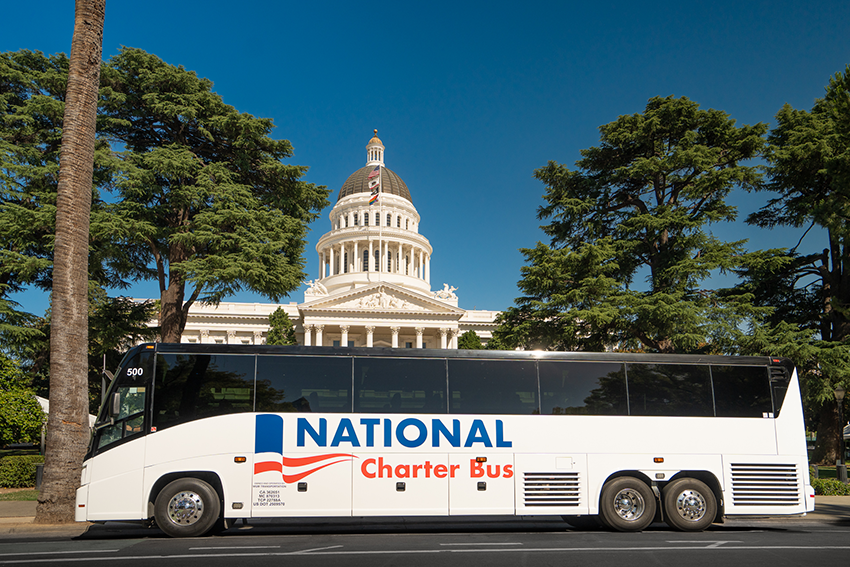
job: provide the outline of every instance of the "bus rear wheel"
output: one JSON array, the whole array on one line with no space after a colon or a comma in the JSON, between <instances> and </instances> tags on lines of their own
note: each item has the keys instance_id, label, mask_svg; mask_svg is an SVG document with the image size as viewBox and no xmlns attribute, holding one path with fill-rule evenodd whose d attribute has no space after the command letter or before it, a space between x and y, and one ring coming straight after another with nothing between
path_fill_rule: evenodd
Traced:
<instances>
[{"instance_id":1,"label":"bus rear wheel","mask_svg":"<svg viewBox=\"0 0 850 567\"><path fill-rule=\"evenodd\" d=\"M680 478L669 483L664 489L662 495L666 523L673 528L682 531L703 531L713 522L717 512L717 503L713 491L704 483L694 478Z\"/></svg>"},{"instance_id":2,"label":"bus rear wheel","mask_svg":"<svg viewBox=\"0 0 850 567\"><path fill-rule=\"evenodd\" d=\"M652 524L656 511L656 501L651 489L642 481L633 477L620 477L607 482L602 489L600 504L600 514L606 525L617 531L640 531Z\"/></svg>"},{"instance_id":3,"label":"bus rear wheel","mask_svg":"<svg viewBox=\"0 0 850 567\"><path fill-rule=\"evenodd\" d=\"M174 537L194 537L203 535L209 532L219 519L221 506L217 492L207 483L197 478L184 478L173 481L165 486L156 498L154 509L156 525L168 535Z\"/></svg>"}]
</instances>

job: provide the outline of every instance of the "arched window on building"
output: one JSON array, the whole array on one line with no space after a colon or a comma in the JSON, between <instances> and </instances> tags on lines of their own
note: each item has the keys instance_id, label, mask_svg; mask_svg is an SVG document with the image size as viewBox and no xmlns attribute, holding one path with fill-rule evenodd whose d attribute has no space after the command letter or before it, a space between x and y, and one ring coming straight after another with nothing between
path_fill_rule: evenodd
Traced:
<instances>
[{"instance_id":1,"label":"arched window on building","mask_svg":"<svg viewBox=\"0 0 850 567\"><path fill-rule=\"evenodd\" d=\"M380 251L375 249L374 254L374 271L380 271Z\"/></svg>"},{"instance_id":2,"label":"arched window on building","mask_svg":"<svg viewBox=\"0 0 850 567\"><path fill-rule=\"evenodd\" d=\"M353 224L354 226L358 226L359 222L359 213L355 212L353 215Z\"/></svg>"},{"instance_id":3,"label":"arched window on building","mask_svg":"<svg viewBox=\"0 0 850 567\"><path fill-rule=\"evenodd\" d=\"M391 227L391 214L389 213L387 213L386 218L386 226Z\"/></svg>"},{"instance_id":4,"label":"arched window on building","mask_svg":"<svg viewBox=\"0 0 850 567\"><path fill-rule=\"evenodd\" d=\"M366 212L364 214L364 226L369 226L369 214L370 213Z\"/></svg>"},{"instance_id":5,"label":"arched window on building","mask_svg":"<svg viewBox=\"0 0 850 567\"><path fill-rule=\"evenodd\" d=\"M411 257L407 256L405 258L405 275L410 275L409 272L410 258Z\"/></svg>"},{"instance_id":6,"label":"arched window on building","mask_svg":"<svg viewBox=\"0 0 850 567\"><path fill-rule=\"evenodd\" d=\"M405 219L405 229L408 230L409 228L409 219Z\"/></svg>"},{"instance_id":7,"label":"arched window on building","mask_svg":"<svg viewBox=\"0 0 850 567\"><path fill-rule=\"evenodd\" d=\"M369 271L369 254L368 250L364 250L363 252L362 265L362 270L360 271L365 271L363 272Z\"/></svg>"},{"instance_id":8,"label":"arched window on building","mask_svg":"<svg viewBox=\"0 0 850 567\"><path fill-rule=\"evenodd\" d=\"M397 218L397 227L400 228L401 228L401 218L400 214Z\"/></svg>"},{"instance_id":9,"label":"arched window on building","mask_svg":"<svg viewBox=\"0 0 850 567\"><path fill-rule=\"evenodd\" d=\"M343 264L344 263L343 269L343 273L348 273L349 269L348 256L348 252L344 252Z\"/></svg>"},{"instance_id":10,"label":"arched window on building","mask_svg":"<svg viewBox=\"0 0 850 567\"><path fill-rule=\"evenodd\" d=\"M344 218L344 226L347 227L349 226L349 222L347 214Z\"/></svg>"},{"instance_id":11,"label":"arched window on building","mask_svg":"<svg viewBox=\"0 0 850 567\"><path fill-rule=\"evenodd\" d=\"M387 272L392 272L392 253L389 251L387 251L387 264L386 268Z\"/></svg>"}]
</instances>

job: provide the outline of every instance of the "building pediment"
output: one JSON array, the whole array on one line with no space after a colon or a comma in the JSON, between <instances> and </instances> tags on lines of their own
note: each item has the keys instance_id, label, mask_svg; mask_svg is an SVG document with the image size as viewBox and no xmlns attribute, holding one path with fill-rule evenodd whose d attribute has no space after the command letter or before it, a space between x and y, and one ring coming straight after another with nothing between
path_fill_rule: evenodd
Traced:
<instances>
[{"instance_id":1,"label":"building pediment","mask_svg":"<svg viewBox=\"0 0 850 567\"><path fill-rule=\"evenodd\" d=\"M429 314L462 315L466 311L437 300L432 297L412 291L390 283L377 283L375 284L322 297L299 305L299 310L305 313L316 312L395 313L412 313Z\"/></svg>"}]
</instances>

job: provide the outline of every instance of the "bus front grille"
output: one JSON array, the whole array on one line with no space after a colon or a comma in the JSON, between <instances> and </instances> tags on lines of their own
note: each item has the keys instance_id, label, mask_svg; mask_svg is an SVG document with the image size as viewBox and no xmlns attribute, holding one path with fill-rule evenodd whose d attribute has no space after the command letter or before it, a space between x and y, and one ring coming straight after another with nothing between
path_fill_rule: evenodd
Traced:
<instances>
[{"instance_id":1,"label":"bus front grille","mask_svg":"<svg viewBox=\"0 0 850 567\"><path fill-rule=\"evenodd\" d=\"M735 506L797 506L800 502L799 485L799 478L797 467L792 464L736 464L731 464L733 502Z\"/></svg>"},{"instance_id":2,"label":"bus front grille","mask_svg":"<svg viewBox=\"0 0 850 567\"><path fill-rule=\"evenodd\" d=\"M524 475L524 503L525 507L570 506L580 506L580 488L578 472L533 473L527 472Z\"/></svg>"}]
</instances>

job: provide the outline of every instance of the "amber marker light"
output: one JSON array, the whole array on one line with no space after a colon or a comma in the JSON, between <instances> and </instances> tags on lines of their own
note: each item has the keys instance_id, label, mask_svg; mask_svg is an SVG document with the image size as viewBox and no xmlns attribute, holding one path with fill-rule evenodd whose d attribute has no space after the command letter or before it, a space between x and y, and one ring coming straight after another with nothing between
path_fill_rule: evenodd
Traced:
<instances>
[{"instance_id":1,"label":"amber marker light","mask_svg":"<svg viewBox=\"0 0 850 567\"><path fill-rule=\"evenodd\" d=\"M484 463L487 462L487 458L485 457L476 457L476 462L480 463Z\"/></svg>"},{"instance_id":2,"label":"amber marker light","mask_svg":"<svg viewBox=\"0 0 850 567\"><path fill-rule=\"evenodd\" d=\"M662 463L664 462L664 458L662 457L657 457L653 458L653 460L654 463Z\"/></svg>"},{"instance_id":3,"label":"amber marker light","mask_svg":"<svg viewBox=\"0 0 850 567\"><path fill-rule=\"evenodd\" d=\"M242 456L238 456L234 458L234 462L237 463L244 463L247 461L246 457Z\"/></svg>"}]
</instances>

